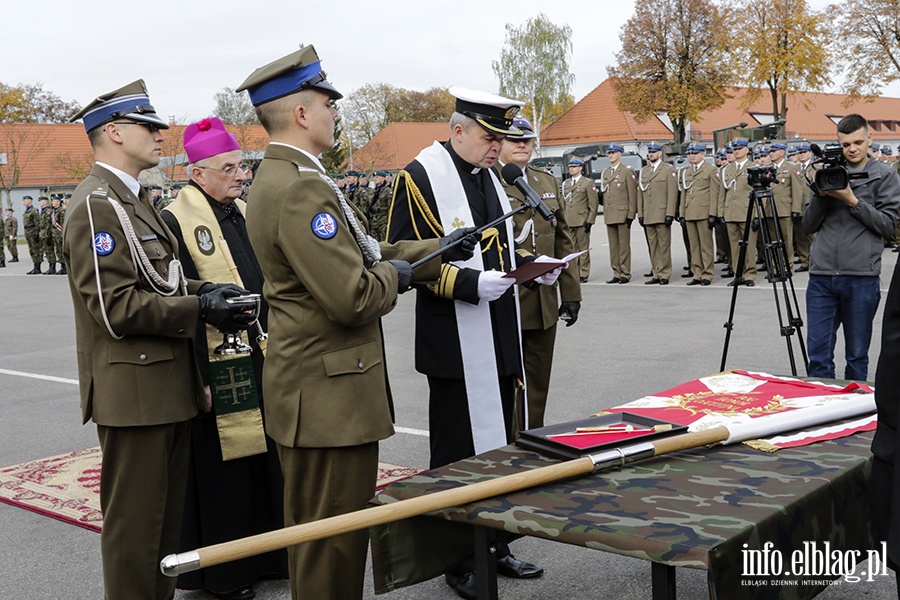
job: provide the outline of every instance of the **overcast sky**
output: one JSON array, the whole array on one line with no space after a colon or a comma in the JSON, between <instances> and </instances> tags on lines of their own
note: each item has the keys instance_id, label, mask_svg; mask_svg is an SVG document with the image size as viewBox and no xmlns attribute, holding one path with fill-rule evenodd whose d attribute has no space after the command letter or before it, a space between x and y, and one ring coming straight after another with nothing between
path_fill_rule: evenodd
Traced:
<instances>
[{"instance_id":1,"label":"overcast sky","mask_svg":"<svg viewBox=\"0 0 900 600\"><path fill-rule=\"evenodd\" d=\"M606 66L614 62L621 28L634 11L634 0L486 2L482 0L353 2L348 0L276 0L200 2L163 0L149 3L95 0L80 4L53 0L46 2L15 2L4 8L3 57L0 61L0 83L42 83L45 89L84 105L96 96L141 77L146 81L153 104L161 115L191 122L209 115L214 107L214 94L225 86L236 87L255 69L298 48L299 43L314 44L332 83L346 95L365 83L386 82L399 87L419 90L454 85L496 92L498 85L490 63L498 59L505 40L505 23L521 24L543 11L554 23L572 26L574 95L579 101L607 77ZM821 9L827 0L812 0L811 5ZM888 89L887 95L900 96L900 87Z\"/></svg>"}]
</instances>

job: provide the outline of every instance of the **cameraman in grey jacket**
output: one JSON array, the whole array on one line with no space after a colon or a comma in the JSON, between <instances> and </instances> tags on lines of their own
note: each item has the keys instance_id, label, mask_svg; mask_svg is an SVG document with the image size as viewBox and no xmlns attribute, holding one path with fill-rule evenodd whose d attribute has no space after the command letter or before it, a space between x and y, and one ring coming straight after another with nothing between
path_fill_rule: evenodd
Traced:
<instances>
[{"instance_id":1,"label":"cameraman in grey jacket","mask_svg":"<svg viewBox=\"0 0 900 600\"><path fill-rule=\"evenodd\" d=\"M900 213L900 180L896 170L870 157L868 153L871 137L866 119L857 114L851 114L841 119L837 126L837 134L850 175L865 173L865 177L853 178L845 189L811 194L802 223L808 232L817 234L812 246L809 283L806 294L809 362L808 373L810 377L835 378L834 351L838 327L843 326L846 358L845 379L866 381L868 368L868 351L871 339L873 319L880 301L880 275L883 246L882 238L891 238Z\"/></svg>"}]
</instances>

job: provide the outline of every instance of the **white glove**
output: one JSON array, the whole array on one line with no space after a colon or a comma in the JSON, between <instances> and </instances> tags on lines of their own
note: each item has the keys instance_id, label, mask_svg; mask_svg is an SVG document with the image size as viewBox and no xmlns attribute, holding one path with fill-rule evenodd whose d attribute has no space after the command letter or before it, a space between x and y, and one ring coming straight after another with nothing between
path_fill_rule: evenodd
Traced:
<instances>
[{"instance_id":1,"label":"white glove","mask_svg":"<svg viewBox=\"0 0 900 600\"><path fill-rule=\"evenodd\" d=\"M560 266L555 269L536 278L539 283L546 286L552 286L557 280L561 274L565 266Z\"/></svg>"},{"instance_id":2,"label":"white glove","mask_svg":"<svg viewBox=\"0 0 900 600\"><path fill-rule=\"evenodd\" d=\"M477 294L479 298L489 301L494 301L501 297L506 291L511 286L516 282L513 277L505 277L506 273L499 271L486 271L479 274L477 285Z\"/></svg>"}]
</instances>

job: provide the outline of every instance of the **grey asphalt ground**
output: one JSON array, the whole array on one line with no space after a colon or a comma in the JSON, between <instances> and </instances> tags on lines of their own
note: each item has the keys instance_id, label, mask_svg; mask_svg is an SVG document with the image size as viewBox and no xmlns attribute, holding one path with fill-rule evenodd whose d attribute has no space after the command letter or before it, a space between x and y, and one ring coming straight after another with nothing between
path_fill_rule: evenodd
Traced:
<instances>
[{"instance_id":1,"label":"grey asphalt ground","mask_svg":"<svg viewBox=\"0 0 900 600\"><path fill-rule=\"evenodd\" d=\"M732 287L719 277L710 287L686 287L679 276L686 259L678 225L673 226L673 280L667 287L642 285L650 262L641 230L636 225L632 232L633 280L628 285L607 285L602 282L611 277L604 227L594 228L592 278L583 288L584 301L577 325L559 329L547 423L569 421L719 370ZM65 276L25 276L31 266L25 246L20 247L21 262L0 270L0 366L0 465L9 465L97 445L95 427L81 424L71 304ZM86 600L103 598L98 534L0 502L0 598ZM547 574L535 581L500 580L500 598L536 599L650 599L650 562L534 539L524 539L512 544L515 555L544 565ZM756 288L740 288L727 367L790 375L785 341L780 336L772 287L759 277ZM414 296L407 294L383 321L399 428L427 430L426 380L413 369ZM381 444L381 460L425 468L428 460L427 436L402 431ZM827 589L820 598L897 598L893 576L871 582L845 583ZM451 599L457 596L439 579L382 596L388 599ZM678 568L677 597L691 600L708 597L704 571ZM290 598L286 582L258 582L257 598L279 600ZM878 312L870 355L870 380L879 355L882 311ZM885 250L882 281L885 294L898 255ZM794 283L803 315L806 274L795 274ZM178 592L179 600L205 600L214 598L202 592ZM28 377L8 371L62 378L58 381ZM369 580L365 598L374 598ZM838 376L842 376L843 360L838 358ZM798 364L801 355L793 338ZM840 343L835 355L844 355Z\"/></svg>"}]
</instances>

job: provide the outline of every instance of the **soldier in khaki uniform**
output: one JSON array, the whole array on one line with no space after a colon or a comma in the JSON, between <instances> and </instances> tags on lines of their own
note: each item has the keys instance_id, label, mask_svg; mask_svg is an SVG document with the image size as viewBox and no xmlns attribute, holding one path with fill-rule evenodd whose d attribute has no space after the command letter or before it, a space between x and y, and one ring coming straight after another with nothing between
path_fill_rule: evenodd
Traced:
<instances>
[{"instance_id":1,"label":"soldier in khaki uniform","mask_svg":"<svg viewBox=\"0 0 900 600\"><path fill-rule=\"evenodd\" d=\"M680 218L687 231L690 245L691 271L694 275L687 285L709 285L713 277L714 256L713 239L713 230L717 222L717 206L719 182L716 168L704 160L706 147L700 144L691 144L687 150L689 165L681 170L678 183L681 194L682 209Z\"/></svg>"},{"instance_id":2,"label":"soldier in khaki uniform","mask_svg":"<svg viewBox=\"0 0 900 600\"><path fill-rule=\"evenodd\" d=\"M677 207L678 193L675 169L662 160L662 146L652 143L647 146L648 156L648 164L640 170L638 180L637 213L640 224L645 230L651 262L652 278L644 283L667 285L671 276L672 265L671 256L671 226L674 220Z\"/></svg>"},{"instance_id":3,"label":"soldier in khaki uniform","mask_svg":"<svg viewBox=\"0 0 900 600\"><path fill-rule=\"evenodd\" d=\"M574 269L564 269L555 285L524 286L520 290L520 302L523 354L527 387L528 430L544 426L544 417L551 375L552 361L559 318L565 319L567 327L573 325L577 319L581 304L581 287ZM522 168L529 185L533 188L556 217L555 223L547 222L531 209L518 213L514 218L514 233L517 245L532 254L562 258L575 251L564 208L560 202L559 182L543 169L527 165L532 156L534 134L531 124L525 119L517 117L512 124L524 133L520 136L509 135L504 139L500 154L500 162L515 164ZM512 208L517 208L524 200L522 193L515 187L503 182Z\"/></svg>"},{"instance_id":4,"label":"soldier in khaki uniform","mask_svg":"<svg viewBox=\"0 0 900 600\"><path fill-rule=\"evenodd\" d=\"M622 284L630 282L631 271L630 227L635 217L637 209L637 192L636 177L632 168L621 163L623 148L617 145L609 145L608 154L611 165L601 173L601 192L604 198L604 218L607 228L609 243L610 263L614 276L605 283L611 284L618 283Z\"/></svg>"},{"instance_id":5,"label":"soldier in khaki uniform","mask_svg":"<svg viewBox=\"0 0 900 600\"><path fill-rule=\"evenodd\" d=\"M4 243L7 247L11 255L10 263L19 262L17 245L18 225L18 221L13 215L13 208L5 208L4 233ZM5 255L0 255L0 266L5 266Z\"/></svg>"},{"instance_id":6,"label":"soldier in khaki uniform","mask_svg":"<svg viewBox=\"0 0 900 600\"><path fill-rule=\"evenodd\" d=\"M199 319L230 332L248 327L252 315L243 314L241 305L229 305L225 298L246 293L242 288L182 279L177 261L178 248L173 236L151 206L149 196L136 180L141 170L158 165L163 138L160 130L168 127L151 106L143 81L139 80L93 100L72 119L83 119L96 160L88 177L77 187L63 231L63 258L68 267L74 310L82 416L95 422L103 456L100 487L103 528L100 539L106 600L171 600L174 596L176 580L160 573L159 562L166 554L177 552L188 462L189 421L205 398L192 345Z\"/></svg>"},{"instance_id":7,"label":"soldier in khaki uniform","mask_svg":"<svg viewBox=\"0 0 900 600\"><path fill-rule=\"evenodd\" d=\"M562 192L565 203L566 217L573 235L576 251L590 250L590 231L596 219L599 203L598 195L593 182L582 175L584 164L581 160L572 158L569 163L569 178L563 181ZM591 261L589 252L578 258L578 274L581 283L586 283L590 274Z\"/></svg>"},{"instance_id":8,"label":"soldier in khaki uniform","mask_svg":"<svg viewBox=\"0 0 900 600\"><path fill-rule=\"evenodd\" d=\"M801 219L802 211L808 195L808 187L801 178L799 166L786 160L787 146L780 143L773 143L770 147L771 164L776 170L776 181L772 186L772 190L780 228L786 253L788 269L792 268L793 260L793 224ZM776 240L773 215L766 214L766 224L770 240ZM764 207L768 212L768 205L764 202Z\"/></svg>"},{"instance_id":9,"label":"soldier in khaki uniform","mask_svg":"<svg viewBox=\"0 0 900 600\"><path fill-rule=\"evenodd\" d=\"M809 144L801 144L797 149L795 159L801 179L805 187L804 197L801 210L801 220L793 222L793 236L794 244L799 261L799 265L795 271L798 272L805 272L809 270L811 245L815 235L808 233L802 223L802 215L805 213L809 198L810 193L806 184L806 169L810 164L812 156Z\"/></svg>"},{"instance_id":10,"label":"soldier in khaki uniform","mask_svg":"<svg viewBox=\"0 0 900 600\"><path fill-rule=\"evenodd\" d=\"M747 170L755 165L748 157L749 147L747 140L738 138L731 142L734 151L735 161L726 166L722 173L724 193L721 197L717 214L724 218L727 228L731 252L732 267L735 279L727 285L732 286L741 284L751 287L755 285L756 270L755 253L757 233L751 228L748 234L743 273L737 273L740 248L740 243L743 238L748 208L750 201L750 193L752 189L747 180Z\"/></svg>"},{"instance_id":11,"label":"soldier in khaki uniform","mask_svg":"<svg viewBox=\"0 0 900 600\"><path fill-rule=\"evenodd\" d=\"M723 272L727 273L732 270L730 252L730 245L728 240L727 229L725 221L721 214L717 214L717 222L714 230L714 236L716 251L716 257L715 264L724 264ZM729 144L721 151L716 164L717 169L716 176L719 183L716 192L717 195L716 206L720 206L725 192L722 182L722 175L726 166L733 161L733 150Z\"/></svg>"},{"instance_id":12,"label":"soldier in khaki uniform","mask_svg":"<svg viewBox=\"0 0 900 600\"><path fill-rule=\"evenodd\" d=\"M284 476L286 526L363 509L375 492L379 441L393 434L392 409L379 319L395 307L398 293L408 288L413 274L408 262L425 256L443 243L439 240L382 245L366 234L365 216L352 209L316 157L334 145L335 100L343 97L327 80L313 46L307 46L256 70L236 90L247 90L270 140L251 187L247 216L248 233L266 280L263 289L269 308L270 335L263 377L267 433L275 440ZM288 550L292 598L351 600L362 597L368 538L367 529L293 547ZM442 261L435 259L416 271L417 278L437 279Z\"/></svg>"}]
</instances>

